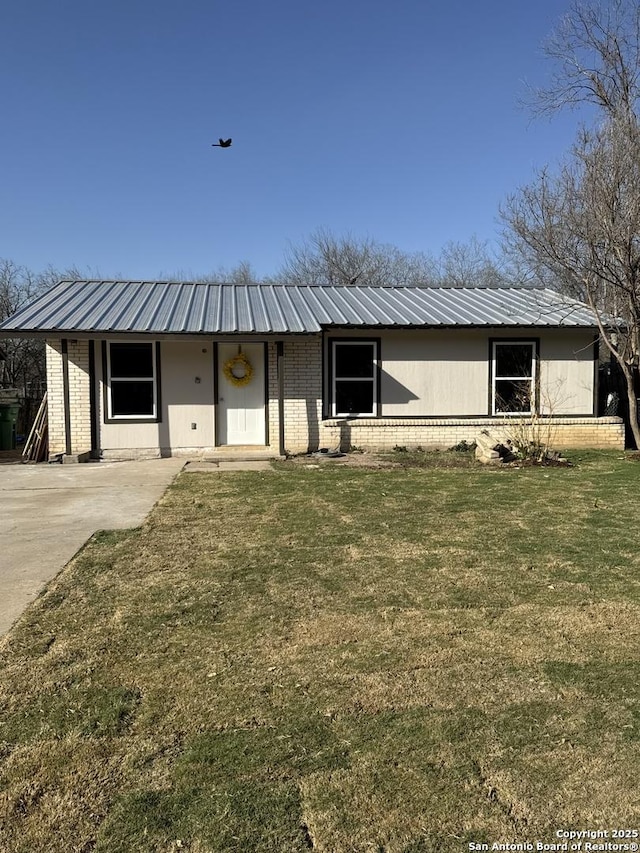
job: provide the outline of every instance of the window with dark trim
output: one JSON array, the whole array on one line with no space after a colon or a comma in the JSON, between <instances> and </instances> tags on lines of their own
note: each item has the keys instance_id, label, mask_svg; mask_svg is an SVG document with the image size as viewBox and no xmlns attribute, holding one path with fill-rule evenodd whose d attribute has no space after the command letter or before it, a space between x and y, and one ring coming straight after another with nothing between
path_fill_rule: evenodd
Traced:
<instances>
[{"instance_id":1,"label":"window with dark trim","mask_svg":"<svg viewBox=\"0 0 640 853\"><path fill-rule=\"evenodd\" d=\"M509 415L530 414L536 410L536 373L537 363L536 342L529 340L493 341L492 354L492 413Z\"/></svg>"},{"instance_id":2,"label":"window with dark trim","mask_svg":"<svg viewBox=\"0 0 640 853\"><path fill-rule=\"evenodd\" d=\"M378 402L377 369L378 348L376 341L349 341L333 340L331 354L332 371L331 382L332 416L376 415Z\"/></svg>"},{"instance_id":3,"label":"window with dark trim","mask_svg":"<svg viewBox=\"0 0 640 853\"><path fill-rule=\"evenodd\" d=\"M157 373L157 351L155 342L107 342L107 414L109 419L157 420L158 412Z\"/></svg>"}]
</instances>

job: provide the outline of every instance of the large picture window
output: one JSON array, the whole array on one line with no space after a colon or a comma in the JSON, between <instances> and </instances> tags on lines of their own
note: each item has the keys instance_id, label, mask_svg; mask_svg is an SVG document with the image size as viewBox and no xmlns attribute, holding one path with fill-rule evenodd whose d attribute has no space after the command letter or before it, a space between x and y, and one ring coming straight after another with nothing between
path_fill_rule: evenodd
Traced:
<instances>
[{"instance_id":1,"label":"large picture window","mask_svg":"<svg viewBox=\"0 0 640 853\"><path fill-rule=\"evenodd\" d=\"M152 342L108 342L107 347L107 410L109 419L158 420L157 370L157 359L156 344Z\"/></svg>"},{"instance_id":2,"label":"large picture window","mask_svg":"<svg viewBox=\"0 0 640 853\"><path fill-rule=\"evenodd\" d=\"M512 415L533 413L536 408L536 341L511 340L513 341L493 341L492 368L492 388L493 414L501 414Z\"/></svg>"},{"instance_id":3,"label":"large picture window","mask_svg":"<svg viewBox=\"0 0 640 853\"><path fill-rule=\"evenodd\" d=\"M332 345L332 417L344 416L373 415L377 414L377 341L341 341L333 340Z\"/></svg>"}]
</instances>

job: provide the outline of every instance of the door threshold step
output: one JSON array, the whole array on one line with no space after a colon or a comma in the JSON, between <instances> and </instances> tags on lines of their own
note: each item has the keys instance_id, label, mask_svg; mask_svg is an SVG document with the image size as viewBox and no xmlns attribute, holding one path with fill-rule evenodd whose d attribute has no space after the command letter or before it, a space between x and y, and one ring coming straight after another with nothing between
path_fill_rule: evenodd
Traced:
<instances>
[{"instance_id":1,"label":"door threshold step","mask_svg":"<svg viewBox=\"0 0 640 853\"><path fill-rule=\"evenodd\" d=\"M186 463L183 470L190 472L213 472L236 471L258 471L273 470L271 465L272 459L248 460L237 460L223 459L225 460L207 461L201 461L191 460Z\"/></svg>"},{"instance_id":2,"label":"door threshold step","mask_svg":"<svg viewBox=\"0 0 640 853\"><path fill-rule=\"evenodd\" d=\"M233 451L223 451L205 454L201 457L201 461L206 462L245 461L258 461L281 460L286 458L273 451L255 451L234 449Z\"/></svg>"}]
</instances>

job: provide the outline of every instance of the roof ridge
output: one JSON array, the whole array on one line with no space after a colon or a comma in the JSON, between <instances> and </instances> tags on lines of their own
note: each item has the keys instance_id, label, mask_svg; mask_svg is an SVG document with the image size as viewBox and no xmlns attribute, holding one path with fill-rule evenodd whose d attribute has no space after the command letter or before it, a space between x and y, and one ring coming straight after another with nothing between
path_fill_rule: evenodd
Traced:
<instances>
[{"instance_id":1,"label":"roof ridge","mask_svg":"<svg viewBox=\"0 0 640 853\"><path fill-rule=\"evenodd\" d=\"M107 279L89 278L87 279L61 279L57 284L100 284L107 285L114 284L123 285L220 286L243 288L244 287L264 287L287 288L300 287L304 288L349 289L379 289L390 290L399 289L481 291L502 290L548 291L557 293L545 285L515 284L493 285L477 285L465 286L445 284L420 284L416 283L394 284L372 284L367 282L330 284L315 282L285 282L263 281L244 282L155 279L131 279L121 278Z\"/></svg>"}]
</instances>

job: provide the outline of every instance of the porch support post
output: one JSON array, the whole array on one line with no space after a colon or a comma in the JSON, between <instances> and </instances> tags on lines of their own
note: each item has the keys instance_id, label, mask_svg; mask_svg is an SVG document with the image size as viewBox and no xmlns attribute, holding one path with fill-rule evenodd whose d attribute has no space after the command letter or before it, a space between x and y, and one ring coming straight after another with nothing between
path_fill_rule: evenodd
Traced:
<instances>
[{"instance_id":1,"label":"porch support post","mask_svg":"<svg viewBox=\"0 0 640 853\"><path fill-rule=\"evenodd\" d=\"M594 339L594 371L593 394L593 409L592 414L597 417L600 413L599 408L599 389L600 373L599 369L600 361L600 337L598 333Z\"/></svg>"},{"instance_id":2,"label":"porch support post","mask_svg":"<svg viewBox=\"0 0 640 853\"><path fill-rule=\"evenodd\" d=\"M276 343L277 367L278 405L279 450L281 456L285 456L285 425L284 418L285 414L284 405L284 343L278 340Z\"/></svg>"},{"instance_id":3,"label":"porch support post","mask_svg":"<svg viewBox=\"0 0 640 853\"><path fill-rule=\"evenodd\" d=\"M98 437L99 433L98 418L98 401L96 383L95 344L94 340L89 340L88 344L89 356L89 384L91 431L91 453L94 458L98 458Z\"/></svg>"},{"instance_id":4,"label":"porch support post","mask_svg":"<svg viewBox=\"0 0 640 853\"><path fill-rule=\"evenodd\" d=\"M64 421L65 419L65 453L70 456L72 452L71 423L70 391L69 388L69 371L68 340L62 338L61 343L62 369L63 389Z\"/></svg>"}]
</instances>

